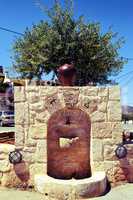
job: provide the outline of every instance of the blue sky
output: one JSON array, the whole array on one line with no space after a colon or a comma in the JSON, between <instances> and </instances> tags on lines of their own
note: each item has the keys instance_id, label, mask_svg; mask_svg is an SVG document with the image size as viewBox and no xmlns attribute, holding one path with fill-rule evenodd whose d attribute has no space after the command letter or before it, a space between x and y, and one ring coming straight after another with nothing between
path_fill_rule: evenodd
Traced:
<instances>
[{"instance_id":1,"label":"blue sky","mask_svg":"<svg viewBox=\"0 0 133 200\"><path fill-rule=\"evenodd\" d=\"M116 79L118 80L122 89L122 103L125 104L133 105L133 94L132 90L133 86L133 74L132 72L118 79L118 77L123 75L133 70L133 27L132 29L133 15L132 11L133 5L133 0L95 0L91 1L87 0L75 0L74 5L75 15L78 16L84 14L86 21L101 22L102 31L106 32L111 24L114 32L118 32L120 37L124 35L126 42L120 51L120 55L131 59L124 67L122 71ZM36 0L0 0L0 27L3 27L11 29L15 31L23 33L26 27L31 27L33 23L37 23L41 20L46 18L43 12L38 8L36 4ZM12 58L11 60L12 50L12 45L17 36L17 35L7 32L0 30L0 65L3 65L8 70L10 75L14 75L10 68L12 64ZM43 3L49 6L55 1L53 0L42 0Z\"/></svg>"}]
</instances>

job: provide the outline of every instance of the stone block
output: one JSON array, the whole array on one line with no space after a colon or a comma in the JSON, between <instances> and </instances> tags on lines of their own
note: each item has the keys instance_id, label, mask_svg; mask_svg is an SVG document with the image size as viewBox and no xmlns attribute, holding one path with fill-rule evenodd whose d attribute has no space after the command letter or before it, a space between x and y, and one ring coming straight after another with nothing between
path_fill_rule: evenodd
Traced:
<instances>
[{"instance_id":1,"label":"stone block","mask_svg":"<svg viewBox=\"0 0 133 200\"><path fill-rule=\"evenodd\" d=\"M115 144L117 144L122 143L123 139L123 130L122 123L120 122L116 123L114 123L112 135L112 139L114 140Z\"/></svg>"},{"instance_id":2,"label":"stone block","mask_svg":"<svg viewBox=\"0 0 133 200\"><path fill-rule=\"evenodd\" d=\"M119 100L120 101L121 94L120 93L120 87L118 86L113 86L109 88L109 100Z\"/></svg>"},{"instance_id":3,"label":"stone block","mask_svg":"<svg viewBox=\"0 0 133 200\"><path fill-rule=\"evenodd\" d=\"M112 133L112 138L115 144L117 144L122 143L123 139L123 134L121 130L115 131L114 129Z\"/></svg>"},{"instance_id":4,"label":"stone block","mask_svg":"<svg viewBox=\"0 0 133 200\"><path fill-rule=\"evenodd\" d=\"M44 163L47 162L47 141L45 140L40 140L39 142L38 140L37 147L34 157L36 162L40 163Z\"/></svg>"},{"instance_id":5,"label":"stone block","mask_svg":"<svg viewBox=\"0 0 133 200\"><path fill-rule=\"evenodd\" d=\"M8 159L8 158L7 154L3 153L0 153L0 160L4 160Z\"/></svg>"},{"instance_id":6,"label":"stone block","mask_svg":"<svg viewBox=\"0 0 133 200\"><path fill-rule=\"evenodd\" d=\"M25 152L34 153L36 151L36 147L24 147L23 150Z\"/></svg>"},{"instance_id":7,"label":"stone block","mask_svg":"<svg viewBox=\"0 0 133 200\"><path fill-rule=\"evenodd\" d=\"M31 138L27 138L27 140L25 142L25 146L30 147L35 147L37 145L37 141Z\"/></svg>"},{"instance_id":8,"label":"stone block","mask_svg":"<svg viewBox=\"0 0 133 200\"><path fill-rule=\"evenodd\" d=\"M119 132L123 131L123 126L121 122L114 122L116 123L112 123L112 127L114 131L121 131Z\"/></svg>"},{"instance_id":9,"label":"stone block","mask_svg":"<svg viewBox=\"0 0 133 200\"><path fill-rule=\"evenodd\" d=\"M28 94L30 92L36 92L34 93L38 92L39 88L39 86L33 85L35 86L27 85L26 84L25 89L26 93Z\"/></svg>"},{"instance_id":10,"label":"stone block","mask_svg":"<svg viewBox=\"0 0 133 200\"><path fill-rule=\"evenodd\" d=\"M24 126L22 125L15 125L15 145L18 146L23 146L24 145L25 137L25 133Z\"/></svg>"},{"instance_id":11,"label":"stone block","mask_svg":"<svg viewBox=\"0 0 133 200\"><path fill-rule=\"evenodd\" d=\"M34 153L25 151L24 153L24 151L22 152L23 160L25 163L34 163L35 161L35 157Z\"/></svg>"},{"instance_id":12,"label":"stone block","mask_svg":"<svg viewBox=\"0 0 133 200\"><path fill-rule=\"evenodd\" d=\"M102 138L100 139L107 138L112 138L112 131L113 131L112 127L112 123L110 122L104 122L100 123L96 122L98 123L93 123L91 129L91 134L93 138Z\"/></svg>"},{"instance_id":13,"label":"stone block","mask_svg":"<svg viewBox=\"0 0 133 200\"><path fill-rule=\"evenodd\" d=\"M105 122L106 120L106 114L102 112L96 111L90 115L91 117L91 122L94 122L92 123L97 122Z\"/></svg>"},{"instance_id":14,"label":"stone block","mask_svg":"<svg viewBox=\"0 0 133 200\"><path fill-rule=\"evenodd\" d=\"M91 98L88 96L82 96L81 100L82 98L81 102L81 106L90 114L98 110L98 106L99 100L98 98L93 98L95 97Z\"/></svg>"},{"instance_id":15,"label":"stone block","mask_svg":"<svg viewBox=\"0 0 133 200\"><path fill-rule=\"evenodd\" d=\"M9 154L10 152L15 150L15 145L5 144L0 144L0 153L2 153Z\"/></svg>"},{"instance_id":16,"label":"stone block","mask_svg":"<svg viewBox=\"0 0 133 200\"><path fill-rule=\"evenodd\" d=\"M102 161L94 161L91 163L91 167L92 173L98 171L96 172L100 171L103 171L104 169L104 162Z\"/></svg>"},{"instance_id":17,"label":"stone block","mask_svg":"<svg viewBox=\"0 0 133 200\"><path fill-rule=\"evenodd\" d=\"M36 174L47 174L47 164L43 163L37 163L30 165L29 169L30 177L29 183L30 185L34 185L34 178Z\"/></svg>"},{"instance_id":18,"label":"stone block","mask_svg":"<svg viewBox=\"0 0 133 200\"><path fill-rule=\"evenodd\" d=\"M100 88L99 88L98 92L98 96L101 97L108 97L108 92L109 94L108 89L107 87L102 87Z\"/></svg>"},{"instance_id":19,"label":"stone block","mask_svg":"<svg viewBox=\"0 0 133 200\"><path fill-rule=\"evenodd\" d=\"M44 110L41 111L43 112L37 113L37 114L35 118L33 119L35 119L35 123L41 123L39 124L43 123L47 124L48 120L50 117L50 113L48 111Z\"/></svg>"},{"instance_id":20,"label":"stone block","mask_svg":"<svg viewBox=\"0 0 133 200\"><path fill-rule=\"evenodd\" d=\"M103 142L102 140L104 146L107 145L112 146L116 143L115 142L112 138L103 138Z\"/></svg>"},{"instance_id":21,"label":"stone block","mask_svg":"<svg viewBox=\"0 0 133 200\"><path fill-rule=\"evenodd\" d=\"M86 87L81 87L80 89L80 93L85 96L97 96L98 92L98 88L93 86L84 86Z\"/></svg>"},{"instance_id":22,"label":"stone block","mask_svg":"<svg viewBox=\"0 0 133 200\"><path fill-rule=\"evenodd\" d=\"M106 172L114 167L114 164L115 160L114 162L110 161L94 161L93 164L93 172L98 171L102 171L102 170Z\"/></svg>"},{"instance_id":23,"label":"stone block","mask_svg":"<svg viewBox=\"0 0 133 200\"><path fill-rule=\"evenodd\" d=\"M45 124L39 124L39 123L35 125L31 125L29 129L29 134L31 138L36 139L45 139L47 136L47 125Z\"/></svg>"},{"instance_id":24,"label":"stone block","mask_svg":"<svg viewBox=\"0 0 133 200\"><path fill-rule=\"evenodd\" d=\"M29 107L27 102L22 102L24 103L16 103L15 106L15 123L16 125L29 124Z\"/></svg>"},{"instance_id":25,"label":"stone block","mask_svg":"<svg viewBox=\"0 0 133 200\"><path fill-rule=\"evenodd\" d=\"M44 86L39 86L39 93L40 99L42 97L51 96L56 93L58 93L58 87Z\"/></svg>"},{"instance_id":26,"label":"stone block","mask_svg":"<svg viewBox=\"0 0 133 200\"><path fill-rule=\"evenodd\" d=\"M27 93L27 95L28 103L33 104L39 102L40 99L39 94L38 92L31 92Z\"/></svg>"},{"instance_id":27,"label":"stone block","mask_svg":"<svg viewBox=\"0 0 133 200\"><path fill-rule=\"evenodd\" d=\"M103 145L102 140L98 139L92 139L92 147L91 152L92 150L91 154L93 161L103 161Z\"/></svg>"},{"instance_id":28,"label":"stone block","mask_svg":"<svg viewBox=\"0 0 133 200\"><path fill-rule=\"evenodd\" d=\"M41 101L31 104L29 104L29 110L33 112L34 110L34 114L37 113L38 113L45 109L45 105L43 100L39 100Z\"/></svg>"},{"instance_id":29,"label":"stone block","mask_svg":"<svg viewBox=\"0 0 133 200\"><path fill-rule=\"evenodd\" d=\"M24 86L16 86L18 87L14 87L14 100L15 104L17 102L22 102L26 101L25 88Z\"/></svg>"},{"instance_id":30,"label":"stone block","mask_svg":"<svg viewBox=\"0 0 133 200\"><path fill-rule=\"evenodd\" d=\"M113 122L121 121L122 115L121 105L119 101L109 101L108 104L107 108L108 110L108 121Z\"/></svg>"},{"instance_id":31,"label":"stone block","mask_svg":"<svg viewBox=\"0 0 133 200\"><path fill-rule=\"evenodd\" d=\"M106 113L107 111L107 102L103 102L105 101L102 102L98 104L98 111Z\"/></svg>"},{"instance_id":32,"label":"stone block","mask_svg":"<svg viewBox=\"0 0 133 200\"><path fill-rule=\"evenodd\" d=\"M10 171L11 167L10 163L9 163L8 159L6 160L0 160L0 172L6 172Z\"/></svg>"},{"instance_id":33,"label":"stone block","mask_svg":"<svg viewBox=\"0 0 133 200\"><path fill-rule=\"evenodd\" d=\"M117 157L115 155L115 151L117 147L117 145L109 146L111 145L105 145L104 148L104 160L108 160L112 161L117 160Z\"/></svg>"},{"instance_id":34,"label":"stone block","mask_svg":"<svg viewBox=\"0 0 133 200\"><path fill-rule=\"evenodd\" d=\"M113 129L112 134L112 138L115 142L116 143L121 143L123 138L123 127L121 122L116 122L112 123L112 131Z\"/></svg>"}]
</instances>

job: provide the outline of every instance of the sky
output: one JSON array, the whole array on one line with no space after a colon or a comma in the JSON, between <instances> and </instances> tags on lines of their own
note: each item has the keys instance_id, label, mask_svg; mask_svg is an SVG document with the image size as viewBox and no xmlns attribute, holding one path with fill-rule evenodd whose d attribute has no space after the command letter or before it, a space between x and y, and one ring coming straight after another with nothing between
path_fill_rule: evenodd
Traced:
<instances>
[{"instance_id":1,"label":"sky","mask_svg":"<svg viewBox=\"0 0 133 200\"><path fill-rule=\"evenodd\" d=\"M133 0L91 0L93 1L85 0L74 0L74 12L76 17L81 16L79 15L84 15L86 21L97 22L101 23L102 32L106 32L109 26L112 26L113 31L119 33L119 37L125 37L125 42L124 46L120 49L120 55L129 59L128 63L124 65L122 72L118 76L113 79L118 81L121 87L122 100L122 104L133 105L133 30L132 26L133 18L133 11L132 13L133 5ZM27 27L31 28L33 24L37 24L41 20L47 20L47 18L37 5L37 0L0 0L0 27L7 28L18 32L23 33ZM12 46L18 35L4 31L0 30L0 65L4 66L7 71L8 69L10 77L14 75L14 71L11 68L13 62L12 58ZM53 4L54 0L40 0L49 7ZM59 1L63 3L63 0Z\"/></svg>"}]
</instances>

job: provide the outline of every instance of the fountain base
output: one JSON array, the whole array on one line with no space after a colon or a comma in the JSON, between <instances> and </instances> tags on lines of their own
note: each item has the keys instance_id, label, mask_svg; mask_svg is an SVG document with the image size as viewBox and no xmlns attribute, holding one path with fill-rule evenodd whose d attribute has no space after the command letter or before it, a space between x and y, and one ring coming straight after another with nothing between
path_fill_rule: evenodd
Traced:
<instances>
[{"instance_id":1,"label":"fountain base","mask_svg":"<svg viewBox=\"0 0 133 200\"><path fill-rule=\"evenodd\" d=\"M41 175L43 174L37 175L35 175L35 187L37 191L49 197L50 198L58 199L62 200L67 199L76 199L94 197L101 196L106 191L107 185L107 180L105 172L95 172L91 177L78 180L75 179L65 180L56 179L47 175Z\"/></svg>"}]
</instances>

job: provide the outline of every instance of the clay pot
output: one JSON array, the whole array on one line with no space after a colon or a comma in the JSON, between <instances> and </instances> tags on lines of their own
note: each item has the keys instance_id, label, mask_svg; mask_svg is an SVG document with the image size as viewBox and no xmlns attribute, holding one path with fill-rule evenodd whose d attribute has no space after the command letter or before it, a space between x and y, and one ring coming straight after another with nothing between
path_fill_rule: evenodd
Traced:
<instances>
[{"instance_id":1,"label":"clay pot","mask_svg":"<svg viewBox=\"0 0 133 200\"><path fill-rule=\"evenodd\" d=\"M62 86L73 86L75 82L76 78L76 69L75 69L73 64L65 64L61 66L60 66L58 70L58 78Z\"/></svg>"}]
</instances>

